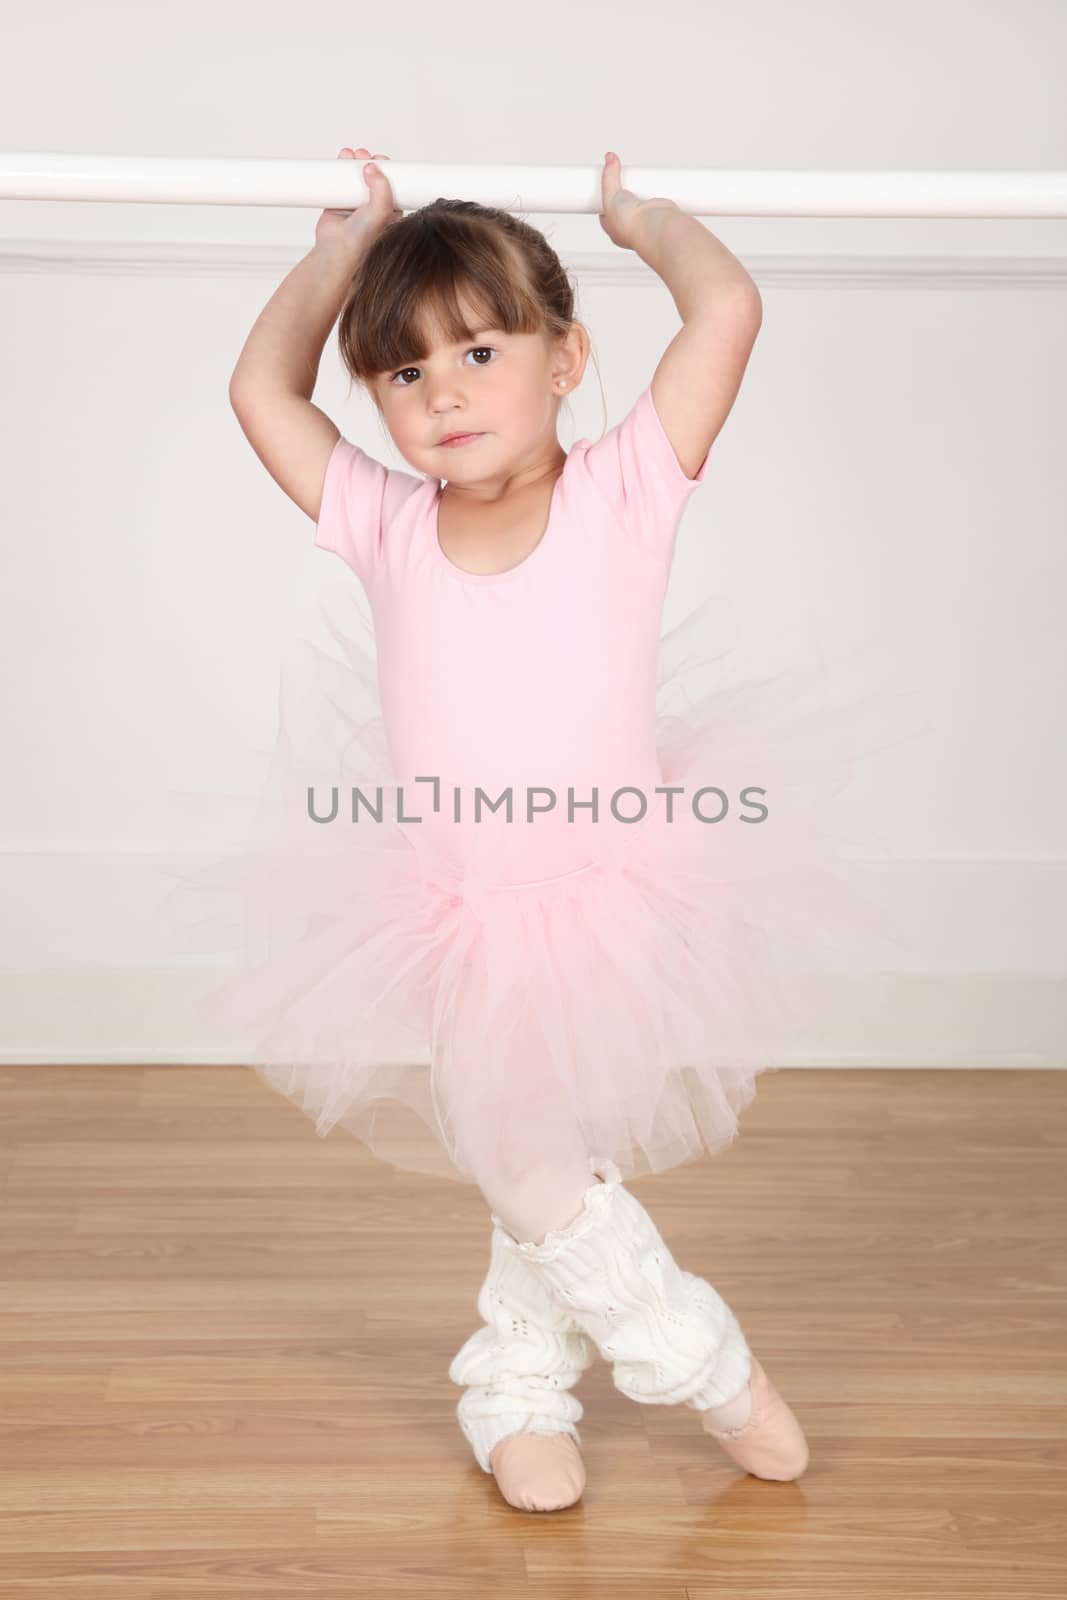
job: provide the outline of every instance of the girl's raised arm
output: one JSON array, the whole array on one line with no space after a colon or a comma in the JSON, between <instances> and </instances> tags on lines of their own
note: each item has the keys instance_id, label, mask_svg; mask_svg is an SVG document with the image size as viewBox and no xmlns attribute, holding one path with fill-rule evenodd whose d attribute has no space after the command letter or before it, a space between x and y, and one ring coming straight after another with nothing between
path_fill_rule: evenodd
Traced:
<instances>
[{"instance_id":1,"label":"girl's raised arm","mask_svg":"<svg viewBox=\"0 0 1067 1600\"><path fill-rule=\"evenodd\" d=\"M346 298L359 257L353 247L334 244L316 244L281 283L253 326L229 383L230 404L250 445L275 481L308 516L317 519L326 466L340 430L311 400L324 344Z\"/></svg>"},{"instance_id":2,"label":"girl's raised arm","mask_svg":"<svg viewBox=\"0 0 1067 1600\"><path fill-rule=\"evenodd\" d=\"M242 429L260 460L285 493L314 521L318 519L326 468L340 433L334 423L311 401L324 345L343 306L361 258L376 236L398 216L387 177L377 169L364 169L371 198L350 212L324 210L316 227L316 244L279 285L252 327L230 379L229 400ZM347 146L339 158L356 159Z\"/></svg>"}]
</instances>

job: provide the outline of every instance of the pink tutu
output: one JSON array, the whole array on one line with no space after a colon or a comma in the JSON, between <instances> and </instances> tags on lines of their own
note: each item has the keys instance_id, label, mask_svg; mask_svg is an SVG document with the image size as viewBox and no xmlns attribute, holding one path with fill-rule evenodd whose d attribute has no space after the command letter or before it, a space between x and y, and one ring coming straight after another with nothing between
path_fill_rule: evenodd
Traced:
<instances>
[{"instance_id":1,"label":"pink tutu","mask_svg":"<svg viewBox=\"0 0 1067 1600\"><path fill-rule=\"evenodd\" d=\"M563 876L511 887L430 865L401 822L346 819L350 794L394 796L370 627L348 588L336 596L348 615L330 625L341 659L302 644L283 671L278 743L256 815L243 821L244 842L196 873L179 873L179 893L221 899L221 908L183 924L186 946L238 952L244 966L223 978L215 998L220 1015L245 1025L254 1039L249 1065L313 1119L321 1136L340 1123L383 1160L406 1170L475 1183L481 1149L552 1152L576 1125L589 1152L614 1161L624 1176L662 1171L729 1145L783 1034L782 962L847 969L901 943L887 910L857 891L836 851L847 840L832 824L828 806L868 755L919 730L885 733L906 694L875 690L835 705L826 671L786 671L728 687L722 685L723 619L714 596L661 639L657 696L657 746L664 785L682 787L669 821L660 795L639 823L607 832L601 860ZM308 818L308 789L321 816L336 785L343 820L325 826Z\"/></svg>"}]
</instances>

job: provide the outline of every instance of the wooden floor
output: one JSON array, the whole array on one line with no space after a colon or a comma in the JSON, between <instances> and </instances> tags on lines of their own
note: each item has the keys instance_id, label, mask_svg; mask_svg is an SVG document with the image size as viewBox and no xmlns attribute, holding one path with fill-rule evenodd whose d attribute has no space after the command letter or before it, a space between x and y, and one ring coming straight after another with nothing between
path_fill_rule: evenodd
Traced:
<instances>
[{"instance_id":1,"label":"wooden floor","mask_svg":"<svg viewBox=\"0 0 1067 1600\"><path fill-rule=\"evenodd\" d=\"M602 1361L581 1382L587 1491L572 1509L540 1514L512 1510L475 1463L457 1425L448 1361L479 1321L474 1302L487 1263L488 1217L476 1189L384 1168L343 1131L322 1140L296 1108L241 1068L0 1067L0 1352L0 1596L126 1600L399 1597L691 1600L744 1596L863 1600L1029 1600L1067 1594L1067 1075L1040 1071L783 1071L765 1074L735 1147L718 1158L632 1183L682 1265L715 1283L809 1434L811 1466L798 1483L769 1483L739 1473L684 1407L637 1407L617 1392Z\"/></svg>"}]
</instances>

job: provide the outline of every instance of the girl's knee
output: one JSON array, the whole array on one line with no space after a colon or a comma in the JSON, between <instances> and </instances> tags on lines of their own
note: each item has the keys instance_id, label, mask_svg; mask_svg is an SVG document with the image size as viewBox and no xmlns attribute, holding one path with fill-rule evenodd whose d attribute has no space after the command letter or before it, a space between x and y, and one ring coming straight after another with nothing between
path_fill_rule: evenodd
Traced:
<instances>
[{"instance_id":1,"label":"girl's knee","mask_svg":"<svg viewBox=\"0 0 1067 1600\"><path fill-rule=\"evenodd\" d=\"M481 1190L490 1208L516 1240L540 1243L548 1231L557 1231L569 1225L581 1213L584 1194L594 1180L587 1166L569 1166L563 1169L551 1164L542 1169L529 1172L509 1183L496 1183Z\"/></svg>"}]
</instances>

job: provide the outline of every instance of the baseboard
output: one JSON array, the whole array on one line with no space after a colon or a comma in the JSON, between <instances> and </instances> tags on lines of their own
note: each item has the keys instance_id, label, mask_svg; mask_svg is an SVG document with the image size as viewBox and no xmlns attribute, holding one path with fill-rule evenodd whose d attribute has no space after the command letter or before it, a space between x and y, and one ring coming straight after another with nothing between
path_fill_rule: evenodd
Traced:
<instances>
[{"instance_id":1,"label":"baseboard","mask_svg":"<svg viewBox=\"0 0 1067 1600\"><path fill-rule=\"evenodd\" d=\"M768 1065L784 1067L1059 1068L1067 1064L1067 976L1058 974L876 972L844 975L795 973L781 982L789 1019L786 1043ZM219 982L219 970L83 966L0 971L0 1063L5 1065L100 1064L242 1064L248 1041L206 1022L208 994Z\"/></svg>"}]
</instances>

